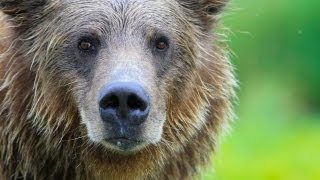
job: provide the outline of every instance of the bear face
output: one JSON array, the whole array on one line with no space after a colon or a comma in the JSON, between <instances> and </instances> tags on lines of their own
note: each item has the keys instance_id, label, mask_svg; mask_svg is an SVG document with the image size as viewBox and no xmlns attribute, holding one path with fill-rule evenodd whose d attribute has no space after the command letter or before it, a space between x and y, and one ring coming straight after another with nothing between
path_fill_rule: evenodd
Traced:
<instances>
[{"instance_id":1,"label":"bear face","mask_svg":"<svg viewBox=\"0 0 320 180\"><path fill-rule=\"evenodd\" d=\"M157 144L161 139L164 123L167 118L168 100L168 94L173 95L172 88L178 86L177 91L183 91L183 86L195 69L197 52L194 46L196 37L194 32L181 32L182 29L192 29L192 25L187 17L182 5L177 1L83 1L70 0L48 5L46 1L35 2L24 5L27 7L32 5L36 8L52 8L51 12L34 21L36 30L41 32L41 36L34 35L33 41L38 43L38 47L46 48L46 56L34 58L32 67L37 74L38 68L43 71L41 78L53 86L62 86L66 89L70 89L81 116L81 121L86 125L89 138L94 142L104 144L107 148L122 152L129 152L138 150L150 144ZM193 122L195 127L199 127L201 122ZM137 95L137 88L141 90L143 94ZM113 91L108 93L103 91ZM123 95L114 95L118 93Z\"/></svg>"},{"instance_id":2,"label":"bear face","mask_svg":"<svg viewBox=\"0 0 320 180\"><path fill-rule=\"evenodd\" d=\"M162 133L163 125L166 119L166 96L169 83L173 83L174 79L168 83L166 75L178 70L172 65L178 60L173 55L175 44L174 34L169 34L169 30L164 28L164 22L173 27L178 23L171 23L172 19L167 19L171 14L159 16L162 11L173 12L165 6L160 12L151 2L143 2L143 6L136 2L120 2L114 1L102 3L89 1L80 5L76 2L69 2L62 8L60 13L71 19L64 22L76 21L67 32L62 32L65 41L61 49L57 49L62 58L55 61L61 64L52 64L52 69L61 69L61 67L70 67L60 74L64 75L69 73L70 77L61 77L61 79L70 79L69 85L73 82L74 77L80 77L71 89L76 89L74 94L82 119L86 126L90 139L94 142L103 144L110 149L125 153L138 150L150 144L154 144L160 141ZM134 97L122 97L127 95L114 95L118 93L131 93ZM130 100L137 104L138 108L132 107L128 104ZM144 109L139 109L139 103L146 103ZM67 27L68 23L56 25L60 27ZM144 92L138 96L137 88ZM78 9L71 13L70 9ZM82 45L90 46L82 49ZM165 47L158 48L163 43ZM112 91L110 96L107 91Z\"/></svg>"},{"instance_id":3,"label":"bear face","mask_svg":"<svg viewBox=\"0 0 320 180\"><path fill-rule=\"evenodd\" d=\"M52 27L66 27L58 29L47 29L64 41L57 43L52 53L52 59L48 59L51 63L47 66L46 79L56 79L49 76L53 76L66 80L65 84L71 84L76 104L80 112L82 122L86 125L89 138L94 142L103 144L110 149L125 153L138 150L150 144L155 144L160 141L166 116L166 100L171 87L183 78L188 76L186 72L191 72L195 62L186 51L191 42L191 37L179 34L179 29L183 28L184 19L180 19L175 16L175 10L168 6L168 2L160 1L156 3L148 1L138 3L134 1L86 2L80 4L76 1L69 1L56 13L68 18L66 21L53 22ZM105 91L112 86L119 86L112 89L120 89L129 88L128 93L137 94L132 86L136 86L144 91L143 96L149 100L144 100L148 109L141 109L128 106L130 100L125 97L113 97L115 102L100 102L109 100L103 100L104 96L108 96ZM139 113L145 114L142 121ZM113 103L116 103L115 107L107 107ZM125 98L124 103L119 102L121 98ZM101 103L108 103L102 108Z\"/></svg>"},{"instance_id":4,"label":"bear face","mask_svg":"<svg viewBox=\"0 0 320 180\"><path fill-rule=\"evenodd\" d=\"M138 2L134 1L112 1L103 3L83 2L80 6L77 1L70 1L59 12L70 19L61 24L53 25L60 27L69 27L68 22L74 22L67 32L62 32L65 41L61 49L57 49L62 58L53 61L61 64L52 64L52 69L65 69L66 71L58 74L70 74L72 78L61 77L61 79L70 79L69 84L73 83L73 77L83 77L75 83L73 89L77 89L75 95L82 119L86 125L90 139L95 142L104 144L108 148L122 152L129 152L138 150L150 144L156 144L161 140L167 109L167 94L171 94L172 89L177 83L185 81L194 68L195 64L192 52L188 49L192 49L192 35L180 33L179 29L188 29L189 24L183 23L186 19L175 15L177 11L183 11L179 8L179 3L172 1L159 1L155 2L149 1ZM112 102L101 102L101 94L112 86L122 86L112 88L129 88L136 85L140 87L148 100L146 109L133 108L126 105L121 108L120 96L113 99L102 100ZM81 49L81 42L90 46L89 50ZM146 114L143 120L136 114ZM104 111L100 103L107 103ZM119 114L121 110L126 111L123 116ZM107 107L114 102L116 107ZM103 118L103 110L107 117ZM126 103L131 100L125 98ZM132 144L131 140L137 142ZM134 121L143 121L138 123Z\"/></svg>"},{"instance_id":5,"label":"bear face","mask_svg":"<svg viewBox=\"0 0 320 180\"><path fill-rule=\"evenodd\" d=\"M116 177L113 179L125 179L134 174L139 179L150 177L169 177L179 179L192 176L200 164L206 163L217 142L217 137L232 114L231 107L231 100L234 96L233 88L235 84L231 65L223 50L219 48L212 30L217 21L220 10L227 2L223 0L112 0L108 1L66 0L51 1L47 0L25 1L0 0L0 8L6 14L10 23L12 43L4 55L0 57L0 88L1 106L0 117L6 125L0 124L0 132L27 132L33 139L29 141L24 141L27 137L23 136L18 138L13 134L14 140L0 139L0 143L6 143L6 150L0 150L1 157L10 157L6 154L13 149L15 153L22 157L26 154L31 154L23 162L11 165L7 173L26 174L44 178L47 172L40 167L30 168L28 164L36 164L31 162L48 163L53 165L57 175L83 174L89 177ZM78 172L72 162L76 160L84 172ZM73 170L59 169L61 163ZM33 152L39 152L40 159L34 156ZM14 146L19 143L23 148Z\"/></svg>"}]
</instances>

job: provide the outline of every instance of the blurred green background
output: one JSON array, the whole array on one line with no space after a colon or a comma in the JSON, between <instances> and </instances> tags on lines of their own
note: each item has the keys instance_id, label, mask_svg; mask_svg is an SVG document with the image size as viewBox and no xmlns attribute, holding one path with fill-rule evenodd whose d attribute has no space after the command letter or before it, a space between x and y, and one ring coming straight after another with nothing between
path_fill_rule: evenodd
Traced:
<instances>
[{"instance_id":1,"label":"blurred green background","mask_svg":"<svg viewBox=\"0 0 320 180\"><path fill-rule=\"evenodd\" d=\"M320 180L320 0L297 1L289 0L232 0L230 8L223 19L223 24L231 30L228 32L229 44L234 53L232 60L235 64L237 75L240 81L239 98L239 103L236 107L236 112L239 118L232 124L233 130L230 135L224 138L220 150L213 160L215 166L206 172L202 179L209 180Z\"/></svg>"}]
</instances>

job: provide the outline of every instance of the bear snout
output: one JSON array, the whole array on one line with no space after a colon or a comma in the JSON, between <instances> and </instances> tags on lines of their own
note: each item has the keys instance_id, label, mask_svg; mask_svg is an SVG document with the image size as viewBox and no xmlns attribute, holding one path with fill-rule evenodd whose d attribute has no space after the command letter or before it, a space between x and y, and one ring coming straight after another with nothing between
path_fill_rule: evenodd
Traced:
<instances>
[{"instance_id":1,"label":"bear snout","mask_svg":"<svg viewBox=\"0 0 320 180\"><path fill-rule=\"evenodd\" d=\"M99 102L100 114L103 121L109 124L114 125L127 127L125 126L136 126L140 125L145 122L149 114L150 108L150 99L148 94L142 86L137 83L131 82L114 82L101 89Z\"/></svg>"}]
</instances>

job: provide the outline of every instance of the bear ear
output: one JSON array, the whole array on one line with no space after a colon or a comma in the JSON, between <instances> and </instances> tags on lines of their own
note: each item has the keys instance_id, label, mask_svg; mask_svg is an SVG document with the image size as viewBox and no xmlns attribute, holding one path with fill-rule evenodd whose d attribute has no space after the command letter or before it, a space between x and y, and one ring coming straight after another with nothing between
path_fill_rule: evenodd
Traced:
<instances>
[{"instance_id":1,"label":"bear ear","mask_svg":"<svg viewBox=\"0 0 320 180\"><path fill-rule=\"evenodd\" d=\"M229 0L177 0L181 5L183 7L187 9L191 12L191 16L196 18L200 20L200 22L205 23L201 25L210 25L210 23L212 23L215 16L219 14L227 4Z\"/></svg>"},{"instance_id":2,"label":"bear ear","mask_svg":"<svg viewBox=\"0 0 320 180\"><path fill-rule=\"evenodd\" d=\"M0 0L0 10L6 14L9 15L13 17L20 15L24 15L31 14L35 13L38 9L46 4L48 0Z\"/></svg>"}]
</instances>

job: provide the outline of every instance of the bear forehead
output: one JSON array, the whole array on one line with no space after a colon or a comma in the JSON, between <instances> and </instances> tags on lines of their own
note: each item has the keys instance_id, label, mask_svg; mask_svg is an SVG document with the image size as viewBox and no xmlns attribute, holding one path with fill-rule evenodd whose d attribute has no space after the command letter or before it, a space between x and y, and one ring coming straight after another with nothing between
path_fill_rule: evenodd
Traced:
<instances>
[{"instance_id":1,"label":"bear forehead","mask_svg":"<svg viewBox=\"0 0 320 180\"><path fill-rule=\"evenodd\" d=\"M85 8L95 10L93 9L100 10L104 10L109 13L115 12L118 13L122 13L131 11L135 11L143 13L154 12L154 13L163 12L169 12L173 14L177 13L177 8L180 4L174 0L67 0L62 2L65 6L72 6L75 8Z\"/></svg>"},{"instance_id":2,"label":"bear forehead","mask_svg":"<svg viewBox=\"0 0 320 180\"><path fill-rule=\"evenodd\" d=\"M55 15L55 21L59 27L66 27L66 29L59 29L63 31L70 29L69 33L81 30L81 29L96 32L100 34L116 35L113 33L123 33L125 32L131 34L154 31L171 32L168 34L174 34L187 26L187 20L182 11L177 1L157 0L89 0L65 0L58 10L59 11L58 16L63 17L64 21L60 21Z\"/></svg>"},{"instance_id":3,"label":"bear forehead","mask_svg":"<svg viewBox=\"0 0 320 180\"><path fill-rule=\"evenodd\" d=\"M184 24L183 22L187 22L178 3L176 1L160 0L68 0L63 3L61 14L65 19L68 18L71 20L58 21L61 23L66 23L66 27L70 27L72 23L72 29L86 28L95 28L95 30L100 29L106 32L118 31L121 29L130 29L133 31L140 29L144 29L149 27L163 30L167 29L171 29L171 32L176 32L181 29Z\"/></svg>"}]
</instances>

